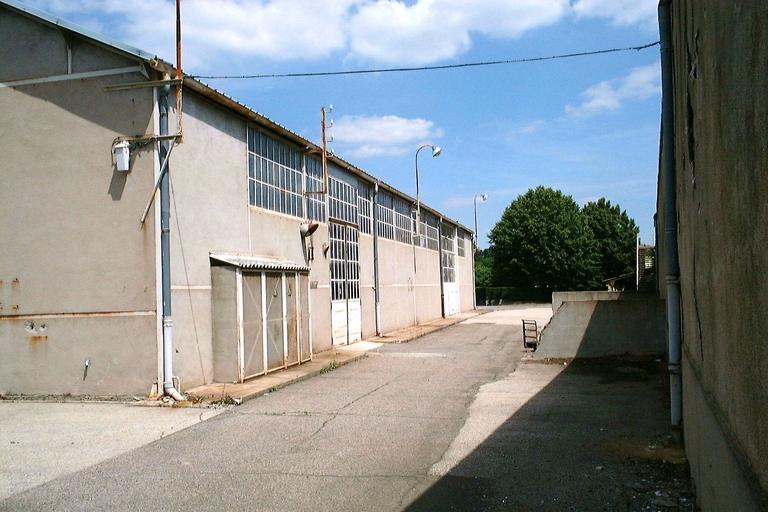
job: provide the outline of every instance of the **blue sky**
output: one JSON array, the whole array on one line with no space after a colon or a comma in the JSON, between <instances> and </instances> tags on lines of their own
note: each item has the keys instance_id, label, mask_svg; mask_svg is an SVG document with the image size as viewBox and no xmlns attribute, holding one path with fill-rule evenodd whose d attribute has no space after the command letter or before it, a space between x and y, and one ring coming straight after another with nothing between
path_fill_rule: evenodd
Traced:
<instances>
[{"instance_id":1,"label":"blue sky","mask_svg":"<svg viewBox=\"0 0 768 512\"><path fill-rule=\"evenodd\" d=\"M315 77L203 81L308 139L320 143L320 107L333 105L332 149L339 156L415 197L414 155L418 147L429 142L444 149L436 159L426 150L419 153L420 200L472 229L474 195L488 193L487 202L478 201L479 245L487 248L486 235L515 197L538 185L560 189L581 204L604 197L625 209L640 227L643 243L653 243L660 114L659 47L643 50L537 62L430 71ZM182 0L184 71L191 75L244 75L319 72L443 65L521 59L643 45L658 41L655 0ZM174 62L175 4L173 0L25 0L26 3Z\"/></svg>"}]
</instances>

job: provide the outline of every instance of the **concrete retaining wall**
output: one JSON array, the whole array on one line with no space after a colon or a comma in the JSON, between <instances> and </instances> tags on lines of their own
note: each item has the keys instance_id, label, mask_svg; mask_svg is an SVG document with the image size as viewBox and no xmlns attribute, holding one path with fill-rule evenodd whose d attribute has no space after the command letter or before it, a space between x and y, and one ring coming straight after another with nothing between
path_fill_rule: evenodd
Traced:
<instances>
[{"instance_id":1,"label":"concrete retaining wall","mask_svg":"<svg viewBox=\"0 0 768 512\"><path fill-rule=\"evenodd\" d=\"M558 292L553 294L553 306L554 316L542 332L538 350L532 355L536 358L553 358L596 357L620 355L663 355L665 351L665 302L659 299L657 293L633 292Z\"/></svg>"},{"instance_id":2,"label":"concrete retaining wall","mask_svg":"<svg viewBox=\"0 0 768 512\"><path fill-rule=\"evenodd\" d=\"M671 6L674 75L675 191L659 190L659 204L663 204L668 192L676 195L683 352L683 424L685 445L697 491L698 504L702 510L768 510L768 343L766 339L768 316L763 306L768 290L768 231L765 227L768 216L768 97L768 47L765 36L768 31L768 2L698 2L694 0L675 0ZM742 501L743 490L733 482L747 482L755 507ZM661 209L657 221L657 239L664 240L665 212Z\"/></svg>"}]
</instances>

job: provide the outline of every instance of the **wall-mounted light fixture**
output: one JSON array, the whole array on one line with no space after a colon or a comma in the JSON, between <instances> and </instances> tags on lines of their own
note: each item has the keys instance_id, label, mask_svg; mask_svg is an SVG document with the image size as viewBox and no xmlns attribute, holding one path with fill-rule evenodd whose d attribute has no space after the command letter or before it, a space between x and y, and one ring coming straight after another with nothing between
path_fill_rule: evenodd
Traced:
<instances>
[{"instance_id":1,"label":"wall-mounted light fixture","mask_svg":"<svg viewBox=\"0 0 768 512\"><path fill-rule=\"evenodd\" d=\"M303 238L305 238L311 235L318 229L319 225L318 223L302 223L300 226L300 233Z\"/></svg>"},{"instance_id":2,"label":"wall-mounted light fixture","mask_svg":"<svg viewBox=\"0 0 768 512\"><path fill-rule=\"evenodd\" d=\"M126 141L120 141L114 145L113 152L114 150L117 171L124 172L128 172L130 169L130 142Z\"/></svg>"}]
</instances>

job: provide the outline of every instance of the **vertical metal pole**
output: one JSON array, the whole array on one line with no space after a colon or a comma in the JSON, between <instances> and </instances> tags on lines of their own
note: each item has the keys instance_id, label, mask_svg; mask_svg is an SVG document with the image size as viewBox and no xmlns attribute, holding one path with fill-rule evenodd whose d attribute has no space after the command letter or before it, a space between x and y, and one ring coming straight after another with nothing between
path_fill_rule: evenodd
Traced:
<instances>
[{"instance_id":1,"label":"vertical metal pole","mask_svg":"<svg viewBox=\"0 0 768 512\"><path fill-rule=\"evenodd\" d=\"M416 215L416 236L419 244L421 244L420 229L420 189L419 180L418 159L418 155L420 150L427 146L422 146L418 148L415 157L415 169L416 191L417 208Z\"/></svg>"},{"instance_id":2,"label":"vertical metal pole","mask_svg":"<svg viewBox=\"0 0 768 512\"><path fill-rule=\"evenodd\" d=\"M176 400L184 399L173 384L173 353L172 328L170 257L170 203L169 164L166 157L169 151L169 143L168 139L162 139L159 146L159 159L166 164L160 169L161 175L160 186L161 234L161 262L163 337L163 389L166 395L170 396ZM161 135L168 135L168 98L169 86L164 86L160 93L158 100L159 114L159 130Z\"/></svg>"},{"instance_id":3,"label":"vertical metal pole","mask_svg":"<svg viewBox=\"0 0 768 512\"><path fill-rule=\"evenodd\" d=\"M287 292L286 273L282 271L281 276L282 298L281 308L282 310L281 317L282 315L283 335L283 366L287 368L288 362L288 334L287 311Z\"/></svg>"},{"instance_id":4,"label":"vertical metal pole","mask_svg":"<svg viewBox=\"0 0 768 512\"><path fill-rule=\"evenodd\" d=\"M263 364L264 374L268 373L268 318L267 295L267 275L265 271L261 271L261 289L262 299L261 303L262 307L261 315L262 321L262 348L263 358L262 356Z\"/></svg>"},{"instance_id":5,"label":"vertical metal pole","mask_svg":"<svg viewBox=\"0 0 768 512\"><path fill-rule=\"evenodd\" d=\"M444 270L443 261L443 250L442 245L443 233L443 221L442 217L440 217L438 225L439 268L440 276L439 274L440 290L441 312L441 317L446 317L445 304L444 286L443 277Z\"/></svg>"},{"instance_id":6,"label":"vertical metal pole","mask_svg":"<svg viewBox=\"0 0 768 512\"><path fill-rule=\"evenodd\" d=\"M237 312L238 334L238 381L243 382L245 378L245 353L244 314L243 277L242 270L239 266L236 270L236 302Z\"/></svg>"},{"instance_id":7,"label":"vertical metal pole","mask_svg":"<svg viewBox=\"0 0 768 512\"><path fill-rule=\"evenodd\" d=\"M475 310L477 309L476 284L476 274L475 257L476 249L473 243L472 250L472 268L473 302L473 309Z\"/></svg>"},{"instance_id":8,"label":"vertical metal pole","mask_svg":"<svg viewBox=\"0 0 768 512\"><path fill-rule=\"evenodd\" d=\"M181 16L181 0L176 0L176 79L182 79L182 39ZM182 84L178 83L176 86L177 130L178 134L181 136L183 132L182 125ZM183 138L179 137L179 142L181 142Z\"/></svg>"},{"instance_id":9,"label":"vertical metal pole","mask_svg":"<svg viewBox=\"0 0 768 512\"><path fill-rule=\"evenodd\" d=\"M375 310L375 320L377 337L382 335L380 299L380 279L379 256L378 216L378 203L379 185L377 181L374 185L374 191L372 209L372 224L374 263L374 278Z\"/></svg>"}]
</instances>

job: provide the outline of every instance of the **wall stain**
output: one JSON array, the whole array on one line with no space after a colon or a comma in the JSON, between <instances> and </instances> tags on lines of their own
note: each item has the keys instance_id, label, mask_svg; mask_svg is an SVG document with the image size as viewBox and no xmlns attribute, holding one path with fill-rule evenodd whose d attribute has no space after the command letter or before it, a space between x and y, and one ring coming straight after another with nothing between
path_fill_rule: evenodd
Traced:
<instances>
[{"instance_id":1,"label":"wall stain","mask_svg":"<svg viewBox=\"0 0 768 512\"><path fill-rule=\"evenodd\" d=\"M30 349L35 350L42 345L45 345L47 348L48 336L36 335L29 338Z\"/></svg>"}]
</instances>

